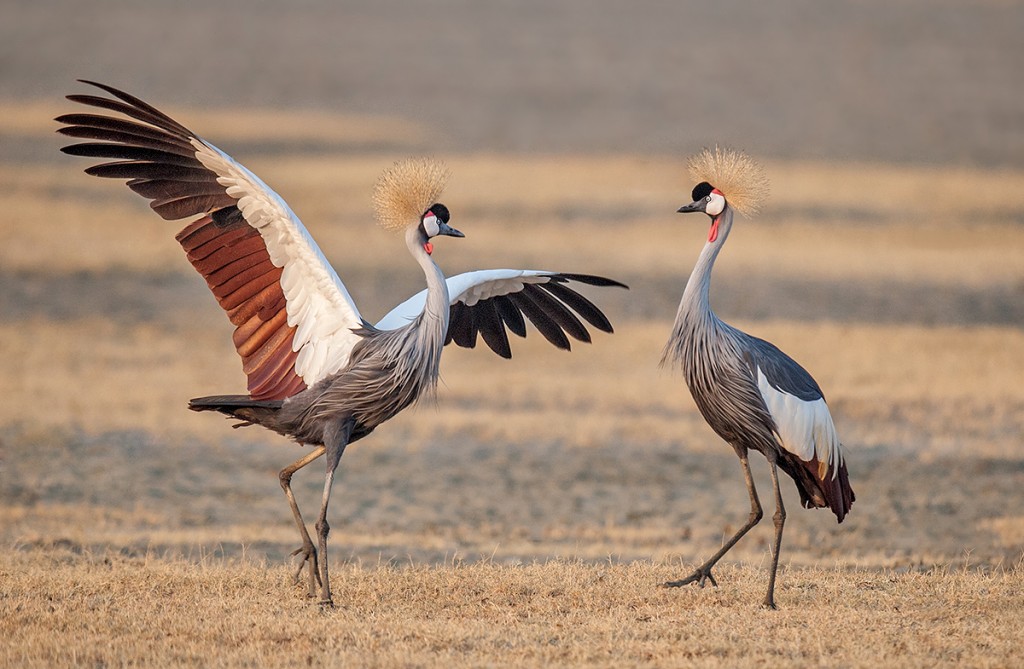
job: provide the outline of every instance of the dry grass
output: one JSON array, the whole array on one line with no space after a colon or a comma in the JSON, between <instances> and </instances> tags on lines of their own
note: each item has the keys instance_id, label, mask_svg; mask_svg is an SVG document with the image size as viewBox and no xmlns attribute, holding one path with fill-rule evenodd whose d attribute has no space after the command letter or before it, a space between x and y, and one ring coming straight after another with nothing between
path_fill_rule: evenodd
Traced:
<instances>
[{"instance_id":1,"label":"dry grass","mask_svg":"<svg viewBox=\"0 0 1024 669\"><path fill-rule=\"evenodd\" d=\"M303 601L282 564L298 544L275 474L301 451L259 431L231 432L221 420L184 411L186 398L244 388L226 322L172 240L173 225L161 222L121 186L80 175L72 159L0 167L1 350L0 463L0 666L123 665L629 666L787 664L809 666L1011 665L1021 633L1024 373L1020 296L1024 283L1024 172L873 165L768 164L775 191L757 222L740 222L717 269L713 299L724 317L795 355L824 386L846 444L858 502L842 527L826 514L801 511L790 486L777 614L759 611L770 527L759 527L731 553L718 589L665 591L652 587L709 554L746 514L746 497L736 460L697 415L678 376L656 367L679 295L704 234L699 222L671 214L687 195L684 158L444 155L455 175L446 200L467 240L440 244L435 257L448 272L493 265L551 268L607 274L632 284L632 292L594 291L618 330L564 355L535 335L514 343L512 363L483 351L447 350L438 402L405 413L345 455L332 513L332 562L339 609L324 613ZM263 126L326 129L331 142L399 135L415 146L418 128L320 115L290 126L271 113L241 127L233 114L191 114L186 119L272 183L307 222L370 320L420 287L423 281L391 237L371 223L370 194L379 171L398 157L387 151L311 157L280 149L310 140L304 134L265 137ZM37 107L2 109L17 133L59 146ZM295 479L303 508L313 509L321 487L319 468ZM762 463L754 464L760 488L768 490Z\"/></svg>"},{"instance_id":2,"label":"dry grass","mask_svg":"<svg viewBox=\"0 0 1024 669\"><path fill-rule=\"evenodd\" d=\"M350 566L334 570L338 608L326 611L300 601L283 568L207 556L197 562L142 556L77 554L56 548L5 555L0 567L0 632L8 641L0 645L0 665L28 667L75 666L406 666L429 667L474 666L765 666L955 666L996 667L1013 665L1019 658L1019 640L1024 631L1024 569L1020 566L988 572L940 569L921 572L866 571L813 568L784 570L780 595L788 604L781 612L761 612L756 604L763 595L763 573L747 567L722 567L720 588L664 590L653 586L678 574L678 564L553 561L508 566L485 562L467 564Z\"/></svg>"}]
</instances>

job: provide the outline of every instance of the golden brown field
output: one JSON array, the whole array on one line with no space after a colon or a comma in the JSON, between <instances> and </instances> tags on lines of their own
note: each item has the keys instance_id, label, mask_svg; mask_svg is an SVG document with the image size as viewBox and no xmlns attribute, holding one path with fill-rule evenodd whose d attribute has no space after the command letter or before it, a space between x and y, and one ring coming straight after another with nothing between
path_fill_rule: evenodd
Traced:
<instances>
[{"instance_id":1,"label":"golden brown field","mask_svg":"<svg viewBox=\"0 0 1024 669\"><path fill-rule=\"evenodd\" d=\"M187 398L245 389L227 322L172 240L177 227L161 221L120 184L86 177L75 159L0 165L0 346L6 365L0 380L0 666L297 666L753 666L1011 666L1019 662L1024 608L1024 277L1024 171L770 161L774 194L758 220L740 220L717 266L712 298L721 316L777 344L810 369L825 390L845 443L857 502L841 527L830 514L802 510L789 483L777 612L761 611L771 523L756 528L722 563L718 588L662 590L656 584L689 570L744 519L748 508L739 463L699 417L680 378L657 365L675 308L705 232L703 224L672 213L689 198L683 160L632 155L444 155L455 175L445 200L466 240L440 242L434 256L448 273L498 265L587 272L623 279L631 291L592 291L618 330L566 354L552 349L533 331L506 362L485 350L447 349L438 400L408 411L345 454L331 512L335 610L319 611L291 583L287 555L299 544L275 472L299 456L298 447L254 429L231 431L227 422L185 410ZM281 142L400 134L413 143L421 129L391 121L318 115L292 125L285 113L171 109L268 181L307 223L370 321L422 286L398 241L371 223L370 192L375 177L399 154L262 152L249 142L270 128L291 127ZM2 115L24 140L60 146L47 120L66 108L9 104ZM322 475L315 465L295 478L307 516L319 497ZM769 490L763 462L754 461L759 488Z\"/></svg>"}]
</instances>

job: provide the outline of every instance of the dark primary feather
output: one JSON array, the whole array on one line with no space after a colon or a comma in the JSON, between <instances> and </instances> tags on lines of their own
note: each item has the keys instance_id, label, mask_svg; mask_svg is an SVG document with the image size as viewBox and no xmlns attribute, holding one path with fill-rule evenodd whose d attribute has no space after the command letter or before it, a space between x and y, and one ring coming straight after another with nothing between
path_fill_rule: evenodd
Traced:
<instances>
[{"instance_id":1,"label":"dark primary feather","mask_svg":"<svg viewBox=\"0 0 1024 669\"><path fill-rule=\"evenodd\" d=\"M131 179L166 179L187 182L208 182L213 173L205 168L186 167L171 163L163 162L135 161L121 161L123 162L104 163L87 168L85 172L93 176L108 178Z\"/></svg>"},{"instance_id":2,"label":"dark primary feather","mask_svg":"<svg viewBox=\"0 0 1024 669\"><path fill-rule=\"evenodd\" d=\"M520 337L525 337L527 332L525 321L522 314L507 296L497 296L490 301L494 303L497 312L510 331Z\"/></svg>"},{"instance_id":3,"label":"dark primary feather","mask_svg":"<svg viewBox=\"0 0 1024 669\"><path fill-rule=\"evenodd\" d=\"M66 114L58 117L54 120L67 125L56 131L62 135L82 139L88 139L150 147L187 156L194 156L195 148L191 144L162 130L125 120L90 114Z\"/></svg>"},{"instance_id":4,"label":"dark primary feather","mask_svg":"<svg viewBox=\"0 0 1024 669\"><path fill-rule=\"evenodd\" d=\"M70 101L119 113L169 131L175 134L191 135L186 129L161 114L154 114L144 109L122 102L99 96L73 94L65 97Z\"/></svg>"},{"instance_id":5,"label":"dark primary feather","mask_svg":"<svg viewBox=\"0 0 1024 669\"><path fill-rule=\"evenodd\" d=\"M162 112L137 97L110 86L90 80L80 79L80 82L99 88L127 103L132 109L156 119L154 124L187 135L192 133L186 128Z\"/></svg>"},{"instance_id":6,"label":"dark primary feather","mask_svg":"<svg viewBox=\"0 0 1024 669\"><path fill-rule=\"evenodd\" d=\"M627 285L618 281L604 277L593 275L566 273L561 272L552 276L553 280L558 281L572 281L600 287L619 287L628 289Z\"/></svg>"},{"instance_id":7,"label":"dark primary feather","mask_svg":"<svg viewBox=\"0 0 1024 669\"><path fill-rule=\"evenodd\" d=\"M453 341L459 346L467 348L474 348L476 341L476 329L474 324L473 309L462 303L455 303L450 310L450 318L448 330L446 337L446 343Z\"/></svg>"},{"instance_id":8,"label":"dark primary feather","mask_svg":"<svg viewBox=\"0 0 1024 669\"><path fill-rule=\"evenodd\" d=\"M590 334L583 325L562 302L536 284L526 284L521 294L531 301L565 332L577 340L590 343L591 339Z\"/></svg>"},{"instance_id":9,"label":"dark primary feather","mask_svg":"<svg viewBox=\"0 0 1024 669\"><path fill-rule=\"evenodd\" d=\"M508 295L513 305L518 308L527 319L531 321L547 340L558 348L569 350L571 346L569 341L565 334L555 321L523 292Z\"/></svg>"},{"instance_id":10,"label":"dark primary feather","mask_svg":"<svg viewBox=\"0 0 1024 669\"><path fill-rule=\"evenodd\" d=\"M561 282L553 281L546 284L540 284L542 288L548 291L567 305L595 327L607 333L613 333L613 328L610 322L600 309L585 297L562 284Z\"/></svg>"},{"instance_id":11,"label":"dark primary feather","mask_svg":"<svg viewBox=\"0 0 1024 669\"><path fill-rule=\"evenodd\" d=\"M144 161L204 169L201 162L192 155L184 155L180 153L170 152L145 146L139 146L115 143L82 143L63 147L62 151L67 154L88 157L113 158L135 161Z\"/></svg>"},{"instance_id":12,"label":"dark primary feather","mask_svg":"<svg viewBox=\"0 0 1024 669\"><path fill-rule=\"evenodd\" d=\"M200 183L179 181L164 179L142 179L127 181L128 188L145 198L152 199L174 198L200 195L221 194L225 191L220 184L206 182ZM225 206L234 205L234 199L225 194Z\"/></svg>"},{"instance_id":13,"label":"dark primary feather","mask_svg":"<svg viewBox=\"0 0 1024 669\"><path fill-rule=\"evenodd\" d=\"M496 304L493 300L487 300L479 305L476 316L476 321L480 334L489 347L496 353L502 357L508 359L512 357L509 341L505 329L504 321L498 312Z\"/></svg>"},{"instance_id":14,"label":"dark primary feather","mask_svg":"<svg viewBox=\"0 0 1024 669\"><path fill-rule=\"evenodd\" d=\"M116 99L92 95L68 95L68 99L81 104L118 113L135 120L99 114L76 113L59 116L56 120L66 126L57 131L67 137L94 140L62 147L66 154L88 157L118 159L88 167L85 171L90 175L107 178L125 179L132 190L151 200L151 207L164 219L177 220L214 211L232 205L234 201L217 181L217 176L197 159L193 141L199 141L195 134L157 109L135 97L106 85L84 81L107 92Z\"/></svg>"}]
</instances>

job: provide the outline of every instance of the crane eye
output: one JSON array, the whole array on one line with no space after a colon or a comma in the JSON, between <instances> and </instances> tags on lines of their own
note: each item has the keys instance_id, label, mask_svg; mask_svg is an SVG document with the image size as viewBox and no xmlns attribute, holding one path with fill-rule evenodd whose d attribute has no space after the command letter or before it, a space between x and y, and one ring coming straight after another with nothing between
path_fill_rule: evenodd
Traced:
<instances>
[{"instance_id":1,"label":"crane eye","mask_svg":"<svg viewBox=\"0 0 1024 669\"><path fill-rule=\"evenodd\" d=\"M712 198L711 199L711 195L709 195L705 197L706 202L710 202Z\"/></svg>"}]
</instances>

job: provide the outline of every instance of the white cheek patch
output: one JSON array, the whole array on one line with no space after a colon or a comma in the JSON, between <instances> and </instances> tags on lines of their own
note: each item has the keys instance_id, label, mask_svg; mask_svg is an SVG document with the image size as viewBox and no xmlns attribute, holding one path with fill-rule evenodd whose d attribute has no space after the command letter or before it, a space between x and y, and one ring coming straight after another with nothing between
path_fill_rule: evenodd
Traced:
<instances>
[{"instance_id":1,"label":"white cheek patch","mask_svg":"<svg viewBox=\"0 0 1024 669\"><path fill-rule=\"evenodd\" d=\"M437 217L433 213L429 212L423 217L423 224L424 230L428 237L431 238L439 234L440 229Z\"/></svg>"},{"instance_id":2,"label":"white cheek patch","mask_svg":"<svg viewBox=\"0 0 1024 669\"><path fill-rule=\"evenodd\" d=\"M720 194L716 192L712 192L708 197L710 198L706 206L705 211L708 215L713 217L721 214L725 206L725 198Z\"/></svg>"}]
</instances>

